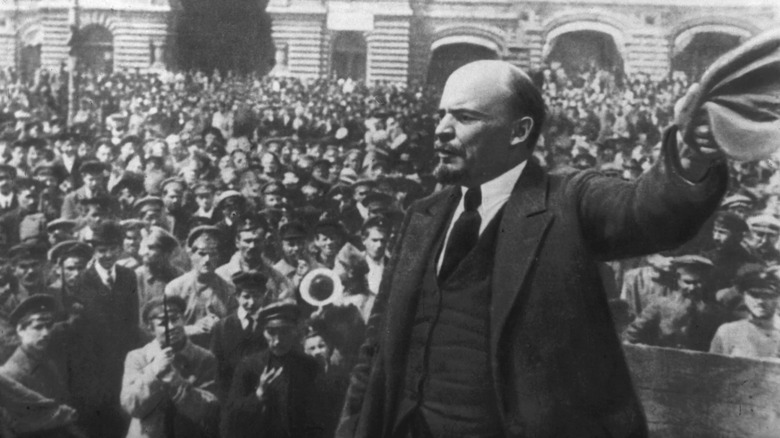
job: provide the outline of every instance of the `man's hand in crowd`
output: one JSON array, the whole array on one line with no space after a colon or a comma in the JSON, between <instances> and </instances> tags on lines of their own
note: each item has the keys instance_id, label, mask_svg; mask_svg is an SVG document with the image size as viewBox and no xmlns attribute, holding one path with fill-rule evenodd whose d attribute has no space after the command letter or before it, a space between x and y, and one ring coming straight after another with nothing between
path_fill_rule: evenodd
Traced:
<instances>
[{"instance_id":1,"label":"man's hand in crowd","mask_svg":"<svg viewBox=\"0 0 780 438\"><path fill-rule=\"evenodd\" d=\"M158 378L161 378L172 370L173 370L173 363L175 356L175 354L172 347L166 347L160 349L155 355L152 361L153 370Z\"/></svg>"},{"instance_id":2,"label":"man's hand in crowd","mask_svg":"<svg viewBox=\"0 0 780 438\"><path fill-rule=\"evenodd\" d=\"M283 371L283 366L275 370L270 368L266 368L260 377L260 380L257 388L255 394L259 401L264 401L264 396L273 381L274 381L280 376Z\"/></svg>"}]
</instances>

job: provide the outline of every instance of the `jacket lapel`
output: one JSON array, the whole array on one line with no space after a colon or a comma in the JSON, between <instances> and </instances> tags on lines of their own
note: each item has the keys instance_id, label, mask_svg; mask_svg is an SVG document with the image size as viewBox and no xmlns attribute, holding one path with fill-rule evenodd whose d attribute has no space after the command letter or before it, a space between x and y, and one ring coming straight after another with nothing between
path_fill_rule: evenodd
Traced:
<instances>
[{"instance_id":1,"label":"jacket lapel","mask_svg":"<svg viewBox=\"0 0 780 438\"><path fill-rule=\"evenodd\" d=\"M422 278L430 258L435 257L432 251L434 244L438 237L436 231L444 229L444 223L454 209L458 199L457 187L451 187L441 192L427 207L413 212L404 239L394 272L385 321L394 325L387 328L387 340L385 344L389 358L398 361L404 353L414 317L419 287L422 282Z\"/></svg>"},{"instance_id":2,"label":"jacket lapel","mask_svg":"<svg viewBox=\"0 0 780 438\"><path fill-rule=\"evenodd\" d=\"M494 358L498 356L498 342L507 319L519 295L527 274L536 257L538 248L552 219L552 215L547 209L548 177L538 165L530 161L516 184L512 195L508 201L501 221L494 262L491 304L491 353ZM494 360L494 378L498 377L496 365Z\"/></svg>"}]
</instances>

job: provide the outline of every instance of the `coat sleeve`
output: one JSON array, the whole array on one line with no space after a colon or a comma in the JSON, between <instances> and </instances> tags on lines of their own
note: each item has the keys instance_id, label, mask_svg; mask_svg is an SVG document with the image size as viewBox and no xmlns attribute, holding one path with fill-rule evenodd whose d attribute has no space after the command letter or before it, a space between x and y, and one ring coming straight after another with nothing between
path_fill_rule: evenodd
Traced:
<instances>
[{"instance_id":1,"label":"coat sleeve","mask_svg":"<svg viewBox=\"0 0 780 438\"><path fill-rule=\"evenodd\" d=\"M167 397L163 383L158 379L149 362L145 360L140 350L136 350L129 353L126 357L120 399L121 406L126 413L135 418L143 418L149 415Z\"/></svg>"},{"instance_id":2,"label":"coat sleeve","mask_svg":"<svg viewBox=\"0 0 780 438\"><path fill-rule=\"evenodd\" d=\"M660 308L654 303L644 309L640 316L636 320L630 324L625 333L626 342L633 343L653 345L658 337L660 318Z\"/></svg>"},{"instance_id":3,"label":"coat sleeve","mask_svg":"<svg viewBox=\"0 0 780 438\"><path fill-rule=\"evenodd\" d=\"M187 417L196 422L201 422L211 417L218 404L218 400L216 394L216 361L212 354L205 351L203 356L198 357L193 375L195 379L185 379L178 373L172 373L168 388L178 413Z\"/></svg>"},{"instance_id":4,"label":"coat sleeve","mask_svg":"<svg viewBox=\"0 0 780 438\"><path fill-rule=\"evenodd\" d=\"M253 369L253 365L248 358L240 363L236 369L227 400L224 406L220 427L220 436L224 438L232 438L253 437L262 426L266 411L266 405L256 397L255 390L259 382L259 377Z\"/></svg>"},{"instance_id":5,"label":"coat sleeve","mask_svg":"<svg viewBox=\"0 0 780 438\"><path fill-rule=\"evenodd\" d=\"M675 137L677 131L676 127L671 127L664 134L661 156L655 165L633 182L622 181L604 176L594 171L582 172L572 177L572 199L576 199L581 232L584 240L597 257L603 261L654 253L673 248L692 238L718 206L728 184L728 170L725 163L719 163L712 166L706 176L699 182L691 182L684 178Z\"/></svg>"}]
</instances>

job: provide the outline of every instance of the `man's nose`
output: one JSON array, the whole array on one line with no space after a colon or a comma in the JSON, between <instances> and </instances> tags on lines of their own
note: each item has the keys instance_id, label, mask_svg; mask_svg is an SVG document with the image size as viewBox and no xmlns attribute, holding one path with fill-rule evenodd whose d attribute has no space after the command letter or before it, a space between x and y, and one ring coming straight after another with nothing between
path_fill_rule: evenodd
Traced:
<instances>
[{"instance_id":1,"label":"man's nose","mask_svg":"<svg viewBox=\"0 0 780 438\"><path fill-rule=\"evenodd\" d=\"M454 130L452 126L452 116L448 114L445 114L438 124L435 131L436 138L441 142L448 142L454 138Z\"/></svg>"}]
</instances>

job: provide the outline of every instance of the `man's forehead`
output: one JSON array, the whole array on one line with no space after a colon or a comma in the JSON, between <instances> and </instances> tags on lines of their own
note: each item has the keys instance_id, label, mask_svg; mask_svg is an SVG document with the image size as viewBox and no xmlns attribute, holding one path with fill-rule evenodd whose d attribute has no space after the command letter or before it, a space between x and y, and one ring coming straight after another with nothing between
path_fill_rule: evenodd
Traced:
<instances>
[{"instance_id":1,"label":"man's forehead","mask_svg":"<svg viewBox=\"0 0 780 438\"><path fill-rule=\"evenodd\" d=\"M506 66L501 63L494 64L472 63L458 69L447 80L441 98L440 108L446 109L463 107L476 109L482 107L489 109L499 102L507 100L512 97L511 84L511 75Z\"/></svg>"}]
</instances>

